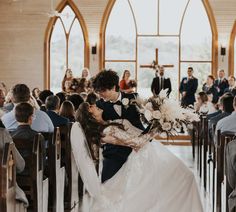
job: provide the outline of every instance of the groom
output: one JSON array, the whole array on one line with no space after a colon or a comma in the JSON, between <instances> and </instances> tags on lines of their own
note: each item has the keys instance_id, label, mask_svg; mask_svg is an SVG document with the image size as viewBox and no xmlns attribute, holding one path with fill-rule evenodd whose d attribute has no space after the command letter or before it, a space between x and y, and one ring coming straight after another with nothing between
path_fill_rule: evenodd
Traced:
<instances>
[{"instance_id":1,"label":"groom","mask_svg":"<svg viewBox=\"0 0 236 212\"><path fill-rule=\"evenodd\" d=\"M116 72L109 70L104 70L95 76L93 83L93 87L96 93L100 95L101 99L96 103L98 107L103 110L103 119L107 121L108 120L125 119L129 120L132 125L142 130L144 130L143 126L140 119L140 115L135 105L130 104L130 100L135 99L137 94L127 94L119 91L119 78ZM118 171L126 161L129 155L132 151L132 148L128 147L109 144L105 144L103 147L103 153L104 161L103 159L102 182L104 182L113 177Z\"/></svg>"}]
</instances>

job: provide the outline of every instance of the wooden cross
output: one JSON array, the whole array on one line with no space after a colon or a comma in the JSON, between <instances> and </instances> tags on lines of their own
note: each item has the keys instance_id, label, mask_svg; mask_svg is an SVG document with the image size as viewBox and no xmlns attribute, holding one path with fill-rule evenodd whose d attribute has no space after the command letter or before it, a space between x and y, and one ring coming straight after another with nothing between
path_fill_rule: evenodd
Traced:
<instances>
[{"instance_id":1,"label":"wooden cross","mask_svg":"<svg viewBox=\"0 0 236 212\"><path fill-rule=\"evenodd\" d=\"M14 162L12 154L10 154L8 165L8 175L9 181L12 181L13 179L13 168Z\"/></svg>"},{"instance_id":2,"label":"wooden cross","mask_svg":"<svg viewBox=\"0 0 236 212\"><path fill-rule=\"evenodd\" d=\"M156 60L154 60L152 64L148 65L140 65L140 68L150 68L154 70L158 70L156 69L160 66L158 62L159 62L158 59L158 48L156 48ZM167 65L161 65L162 67L167 68L172 68L175 66L173 65L165 64Z\"/></svg>"}]
</instances>

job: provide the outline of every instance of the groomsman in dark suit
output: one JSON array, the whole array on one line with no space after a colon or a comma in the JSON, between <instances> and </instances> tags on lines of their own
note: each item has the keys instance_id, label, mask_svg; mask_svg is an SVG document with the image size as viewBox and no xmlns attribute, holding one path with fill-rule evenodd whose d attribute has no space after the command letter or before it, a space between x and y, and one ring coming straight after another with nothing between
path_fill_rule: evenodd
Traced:
<instances>
[{"instance_id":1,"label":"groomsman in dark suit","mask_svg":"<svg viewBox=\"0 0 236 212\"><path fill-rule=\"evenodd\" d=\"M234 96L236 96L236 89L235 80L236 80L234 76L229 76L228 80L229 86L229 87L224 90L224 93L230 93Z\"/></svg>"},{"instance_id":2,"label":"groomsman in dark suit","mask_svg":"<svg viewBox=\"0 0 236 212\"><path fill-rule=\"evenodd\" d=\"M225 73L223 69L221 70L220 70L218 74L219 77L216 81L215 79L214 85L217 89L218 93L218 96L221 97L224 93L225 89L229 87L228 81L225 77Z\"/></svg>"},{"instance_id":3,"label":"groomsman in dark suit","mask_svg":"<svg viewBox=\"0 0 236 212\"><path fill-rule=\"evenodd\" d=\"M93 81L93 87L96 93L102 98L96 102L97 106L104 111L102 115L105 121L111 120L122 119L126 119L134 126L144 131L144 128L140 119L140 115L135 105L131 104L132 99L134 100L138 94L132 94L124 93L119 91L119 78L116 72L109 70L105 70L96 75ZM103 147L103 165L101 181L104 182L114 176L126 161L129 155L132 151L131 147L108 144L104 144Z\"/></svg>"},{"instance_id":4,"label":"groomsman in dark suit","mask_svg":"<svg viewBox=\"0 0 236 212\"><path fill-rule=\"evenodd\" d=\"M179 89L179 91L182 97L181 100L181 105L184 107L186 107L190 105L193 105L196 100L195 99L195 94L197 90L198 86L198 79L193 76L193 69L192 67L188 67L188 72L187 70L188 77L184 77L181 82Z\"/></svg>"},{"instance_id":5,"label":"groomsman in dark suit","mask_svg":"<svg viewBox=\"0 0 236 212\"><path fill-rule=\"evenodd\" d=\"M162 65L159 70L159 77L157 72L156 74L156 76L153 80L151 86L151 90L154 96L158 96L161 90L164 89L162 90L168 89L167 96L168 94L168 97L171 92L172 91L170 78L165 78L164 75L164 68Z\"/></svg>"}]
</instances>

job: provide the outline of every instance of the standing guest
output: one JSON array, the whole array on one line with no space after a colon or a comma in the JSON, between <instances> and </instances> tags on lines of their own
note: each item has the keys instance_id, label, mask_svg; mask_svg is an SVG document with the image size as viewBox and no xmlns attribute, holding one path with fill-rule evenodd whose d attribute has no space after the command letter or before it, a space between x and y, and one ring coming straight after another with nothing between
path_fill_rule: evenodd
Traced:
<instances>
[{"instance_id":1,"label":"standing guest","mask_svg":"<svg viewBox=\"0 0 236 212\"><path fill-rule=\"evenodd\" d=\"M82 71L82 73L81 78L85 78L86 80L90 80L91 77L90 72L88 68L84 68Z\"/></svg>"},{"instance_id":2,"label":"standing guest","mask_svg":"<svg viewBox=\"0 0 236 212\"><path fill-rule=\"evenodd\" d=\"M47 98L45 104L47 110L46 112L50 118L54 126L54 127L58 127L63 125L67 125L69 121L68 119L63 117L58 114L59 113L60 105L60 101L59 97L55 96L56 95L52 95L48 97Z\"/></svg>"},{"instance_id":3,"label":"standing guest","mask_svg":"<svg viewBox=\"0 0 236 212\"><path fill-rule=\"evenodd\" d=\"M23 102L25 103L19 103L15 108L15 115L18 125L18 127L13 131L11 131L11 134L12 138L23 139L28 139L33 141L34 137L37 133L37 131L33 130L31 127L33 121L34 115L34 109L29 103Z\"/></svg>"},{"instance_id":4,"label":"standing guest","mask_svg":"<svg viewBox=\"0 0 236 212\"><path fill-rule=\"evenodd\" d=\"M54 130L53 124L52 123L50 119L46 113L40 110L36 109L35 112L35 119L33 119L32 128L34 130L40 132L53 132ZM13 101L14 105L24 102L29 102L30 100L30 89L24 84L18 84L14 86L12 90L13 96ZM17 128L18 124L15 117L15 110L13 109L12 111L7 113L1 118L3 123L8 130L14 130Z\"/></svg>"},{"instance_id":5,"label":"standing guest","mask_svg":"<svg viewBox=\"0 0 236 212\"><path fill-rule=\"evenodd\" d=\"M131 87L129 83L130 83L130 77L131 75L129 70L125 70L123 74L122 79L119 84L120 88L120 90L126 93L130 93L133 92L133 88Z\"/></svg>"},{"instance_id":6,"label":"standing guest","mask_svg":"<svg viewBox=\"0 0 236 212\"><path fill-rule=\"evenodd\" d=\"M156 73L156 76L153 80L151 86L151 90L154 96L158 96L161 90L163 90L168 89L167 94L167 96L169 96L171 92L172 91L170 78L165 78L164 73L164 67L162 66L160 66L159 71L159 76L157 71Z\"/></svg>"},{"instance_id":7,"label":"standing guest","mask_svg":"<svg viewBox=\"0 0 236 212\"><path fill-rule=\"evenodd\" d=\"M75 122L75 112L74 107L72 103L70 101L66 100L67 101L64 101L61 105L59 113L59 115L68 119L69 119L70 122Z\"/></svg>"},{"instance_id":8,"label":"standing guest","mask_svg":"<svg viewBox=\"0 0 236 212\"><path fill-rule=\"evenodd\" d=\"M225 73L223 69L219 71L218 76L219 77L216 81L215 79L214 85L217 89L218 95L219 97L222 96L225 90L225 89L229 87L228 81L225 77Z\"/></svg>"},{"instance_id":9,"label":"standing guest","mask_svg":"<svg viewBox=\"0 0 236 212\"><path fill-rule=\"evenodd\" d=\"M187 74L188 76L183 78L180 85L179 90L180 93L182 98L181 99L181 105L184 107L186 107L190 105L194 105L195 99L195 94L197 90L198 86L198 79L193 76L193 69L192 67L188 67Z\"/></svg>"},{"instance_id":10,"label":"standing guest","mask_svg":"<svg viewBox=\"0 0 236 212\"><path fill-rule=\"evenodd\" d=\"M224 93L230 92L234 97L236 95L236 91L235 80L236 80L234 76L229 76L228 80L229 86L229 87L224 90Z\"/></svg>"},{"instance_id":11,"label":"standing guest","mask_svg":"<svg viewBox=\"0 0 236 212\"><path fill-rule=\"evenodd\" d=\"M202 88L202 91L206 93L207 95L212 94L213 98L212 96L212 103L216 104L218 102L218 98L219 98L217 89L214 85L214 77L212 75L208 75L207 80L206 84L205 82Z\"/></svg>"},{"instance_id":12,"label":"standing guest","mask_svg":"<svg viewBox=\"0 0 236 212\"><path fill-rule=\"evenodd\" d=\"M65 73L62 83L62 91L67 92L65 93L69 93L71 92L71 88L73 77L73 75L71 69L68 68Z\"/></svg>"}]
</instances>

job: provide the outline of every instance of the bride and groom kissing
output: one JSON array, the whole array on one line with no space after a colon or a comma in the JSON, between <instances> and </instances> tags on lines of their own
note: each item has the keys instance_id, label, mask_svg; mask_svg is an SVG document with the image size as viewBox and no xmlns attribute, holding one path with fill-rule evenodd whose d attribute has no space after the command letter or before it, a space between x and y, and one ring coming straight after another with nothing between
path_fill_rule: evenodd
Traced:
<instances>
[{"instance_id":1,"label":"bride and groom kissing","mask_svg":"<svg viewBox=\"0 0 236 212\"><path fill-rule=\"evenodd\" d=\"M90 203L85 210L93 212L104 212L108 211L127 212L175 212L179 211L184 212L202 212L203 210L195 178L192 172L177 158L171 153L160 143L156 141L148 142L154 137L155 132L147 132L144 127L141 121L139 112L134 104L128 104L135 98L137 94L127 94L119 91L119 78L116 72L109 70L105 70L96 75L93 81L93 85L95 92L99 95L101 99L97 101L93 98L88 97L87 102L82 103L77 111L76 118L78 122L73 125L71 133L71 143L74 156L86 189L90 196ZM103 158L101 178L102 183L100 183L92 159L95 154L95 150L94 146L101 146ZM77 138L84 134L84 145L80 145ZM84 146L88 146L87 150L83 151Z\"/></svg>"}]
</instances>

